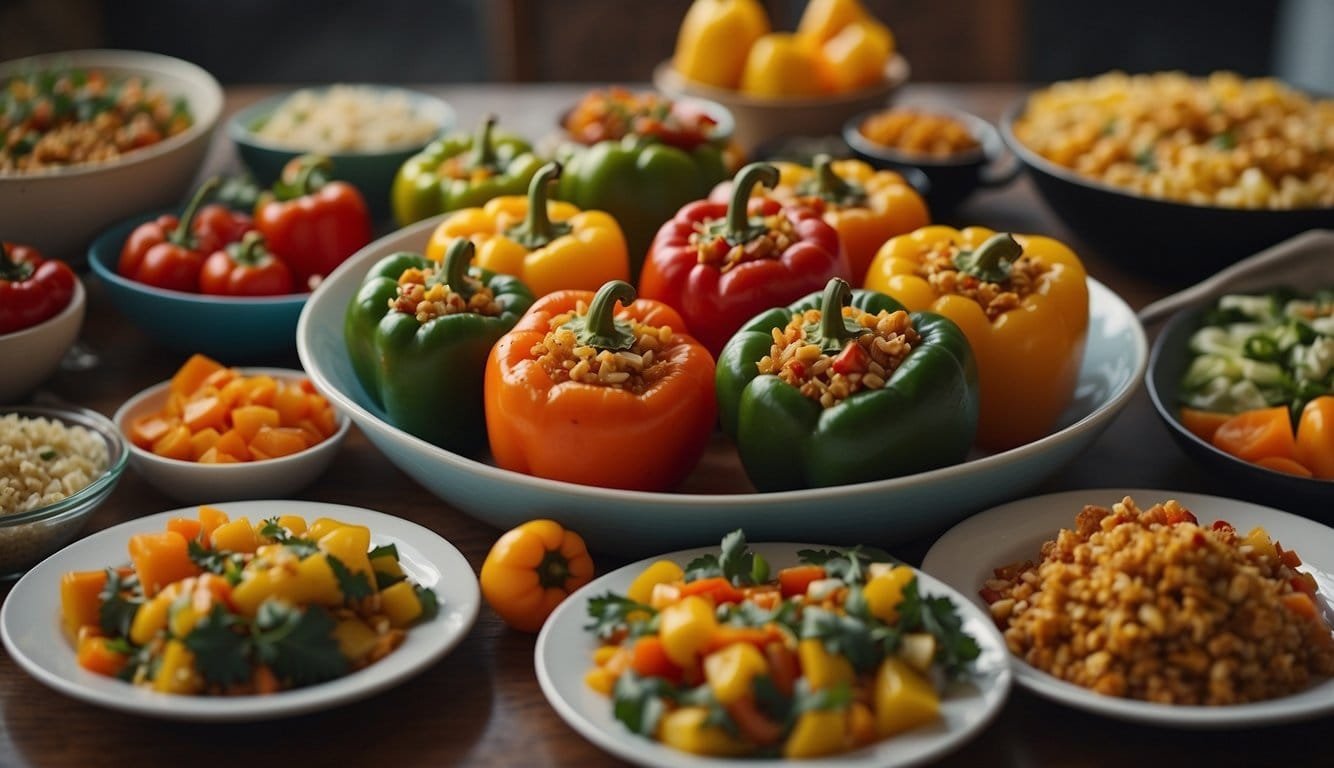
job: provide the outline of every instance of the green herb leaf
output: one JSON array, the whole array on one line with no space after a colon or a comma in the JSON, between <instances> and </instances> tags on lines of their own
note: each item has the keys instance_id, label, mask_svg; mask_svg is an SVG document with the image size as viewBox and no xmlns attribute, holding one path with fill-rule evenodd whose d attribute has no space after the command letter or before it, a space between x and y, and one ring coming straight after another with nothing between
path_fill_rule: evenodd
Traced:
<instances>
[{"instance_id":1,"label":"green herb leaf","mask_svg":"<svg viewBox=\"0 0 1334 768\"><path fill-rule=\"evenodd\" d=\"M980 655L980 647L976 641L962 630L962 621L952 601L947 597L926 597L919 594L919 581L915 578L904 587L903 599L898 608L900 619L898 627L903 632L923 631L932 634L939 641L935 662L940 664L948 676L956 677L965 672L969 664Z\"/></svg>"},{"instance_id":2,"label":"green herb leaf","mask_svg":"<svg viewBox=\"0 0 1334 768\"><path fill-rule=\"evenodd\" d=\"M878 548L859 545L846 550L827 549L823 550L799 550L797 554L801 562L824 567L827 577L841 579L849 584L866 582L868 566L874 562L898 562L895 558Z\"/></svg>"},{"instance_id":3,"label":"green herb leaf","mask_svg":"<svg viewBox=\"0 0 1334 768\"><path fill-rule=\"evenodd\" d=\"M650 606L642 604L608 591L605 595L590 598L587 610L591 622L583 628L587 631L593 632L601 639L609 638L621 629L628 629L632 635L644 634L649 625L656 626L657 611ZM631 620L631 614L642 613L650 618L646 620Z\"/></svg>"},{"instance_id":4,"label":"green herb leaf","mask_svg":"<svg viewBox=\"0 0 1334 768\"><path fill-rule=\"evenodd\" d=\"M372 560L383 557L392 557L395 561L399 561L399 555L395 544L392 543L375 547L368 552L368 558Z\"/></svg>"},{"instance_id":5,"label":"green herb leaf","mask_svg":"<svg viewBox=\"0 0 1334 768\"><path fill-rule=\"evenodd\" d=\"M419 624L433 620L438 615L440 605L438 595L431 589L417 585L413 585L414 592L421 606L422 611L415 622Z\"/></svg>"},{"instance_id":6,"label":"green herb leaf","mask_svg":"<svg viewBox=\"0 0 1334 768\"><path fill-rule=\"evenodd\" d=\"M326 610L316 605L300 610L284 602L270 599L261 604L256 618L253 639L256 656L260 662L269 665L277 676L296 686L312 684L336 678L346 672L348 664L332 634L335 623Z\"/></svg>"},{"instance_id":7,"label":"green herb leaf","mask_svg":"<svg viewBox=\"0 0 1334 768\"><path fill-rule=\"evenodd\" d=\"M768 562L749 551L743 530L739 529L725 535L721 542L720 555L707 554L690 561L685 568L684 581L689 582L707 578L724 577L735 586L745 586L761 583L767 580L769 571Z\"/></svg>"},{"instance_id":8,"label":"green herb leaf","mask_svg":"<svg viewBox=\"0 0 1334 768\"><path fill-rule=\"evenodd\" d=\"M650 737L655 733L658 723L666 710L667 700L675 700L679 695L677 689L666 679L654 677L642 677L632 670L628 670L619 676L613 690L613 715L634 733Z\"/></svg>"},{"instance_id":9,"label":"green herb leaf","mask_svg":"<svg viewBox=\"0 0 1334 768\"><path fill-rule=\"evenodd\" d=\"M376 569L374 573L377 589L382 591L393 584L406 580L406 576L390 574Z\"/></svg>"},{"instance_id":10,"label":"green herb leaf","mask_svg":"<svg viewBox=\"0 0 1334 768\"><path fill-rule=\"evenodd\" d=\"M58 454L53 448L45 448L39 452L39 458L45 461L50 461L56 458Z\"/></svg>"},{"instance_id":11,"label":"green herb leaf","mask_svg":"<svg viewBox=\"0 0 1334 768\"><path fill-rule=\"evenodd\" d=\"M773 609L763 609L751 601L724 604L718 608L718 621L731 626L760 628L772 624L777 624L788 628L797 634L800 627L800 606L794 598L779 602Z\"/></svg>"},{"instance_id":12,"label":"green herb leaf","mask_svg":"<svg viewBox=\"0 0 1334 768\"><path fill-rule=\"evenodd\" d=\"M338 558L331 554L326 554L326 559L338 582L340 590L347 601L353 601L368 597L375 593L365 572L353 572L344 565Z\"/></svg>"},{"instance_id":13,"label":"green herb leaf","mask_svg":"<svg viewBox=\"0 0 1334 768\"><path fill-rule=\"evenodd\" d=\"M252 668L249 659L249 644L245 637L233 629L239 622L220 605L214 605L209 614L200 620L183 640L186 647L194 654L196 667L207 683L225 686L245 682L251 678Z\"/></svg>"},{"instance_id":14,"label":"green herb leaf","mask_svg":"<svg viewBox=\"0 0 1334 768\"><path fill-rule=\"evenodd\" d=\"M845 656L858 672L870 672L880 660L881 656L868 622L853 616L843 615L815 607L807 607L804 611L800 635L802 639L820 639L828 653Z\"/></svg>"},{"instance_id":15,"label":"green herb leaf","mask_svg":"<svg viewBox=\"0 0 1334 768\"><path fill-rule=\"evenodd\" d=\"M240 581L240 572L244 564L244 555L221 550L206 548L196 540L190 540L187 545L189 557L201 570L226 577L229 582L233 586Z\"/></svg>"},{"instance_id":16,"label":"green herb leaf","mask_svg":"<svg viewBox=\"0 0 1334 768\"><path fill-rule=\"evenodd\" d=\"M278 523L278 517L266 519L260 530L260 535L283 545L291 551L300 559L304 559L320 551L316 542L310 539L294 536Z\"/></svg>"},{"instance_id":17,"label":"green herb leaf","mask_svg":"<svg viewBox=\"0 0 1334 768\"><path fill-rule=\"evenodd\" d=\"M816 690L812 690L804 677L798 680L794 692L792 708L792 715L793 719L800 714L812 711L845 709L852 703L853 697L851 687L847 682L841 682L829 687Z\"/></svg>"},{"instance_id":18,"label":"green herb leaf","mask_svg":"<svg viewBox=\"0 0 1334 768\"><path fill-rule=\"evenodd\" d=\"M721 577L723 573L717 554L706 554L688 562L685 568L683 580L689 582L709 578Z\"/></svg>"},{"instance_id":19,"label":"green herb leaf","mask_svg":"<svg viewBox=\"0 0 1334 768\"><path fill-rule=\"evenodd\" d=\"M114 568L107 568L107 581L99 595L99 624L103 632L109 637L128 637L134 616L143 600L136 576L132 575L123 579Z\"/></svg>"}]
</instances>

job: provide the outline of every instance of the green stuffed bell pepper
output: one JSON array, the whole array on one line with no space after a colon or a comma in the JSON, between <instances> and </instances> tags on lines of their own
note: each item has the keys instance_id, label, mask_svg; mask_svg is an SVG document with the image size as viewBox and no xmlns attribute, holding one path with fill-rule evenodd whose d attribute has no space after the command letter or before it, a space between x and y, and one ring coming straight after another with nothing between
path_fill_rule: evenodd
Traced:
<instances>
[{"instance_id":1,"label":"green stuffed bell pepper","mask_svg":"<svg viewBox=\"0 0 1334 768\"><path fill-rule=\"evenodd\" d=\"M854 290L835 277L821 293L814 293L793 304L757 315L732 338L719 356L716 387L723 430L733 437L748 477L761 492L849 484L901 476L959 462L966 457L976 432L979 397L977 371L971 348L959 327L943 316L926 312L909 313L893 299L877 292Z\"/></svg>"},{"instance_id":2,"label":"green stuffed bell pepper","mask_svg":"<svg viewBox=\"0 0 1334 768\"><path fill-rule=\"evenodd\" d=\"M354 371L363 388L396 427L454 452L469 454L486 443L483 403L483 377L486 360L494 343L513 327L535 298L517 278L469 267L474 254L473 242L461 238L450 248L442 265L416 253L400 252L383 258L371 268L345 315L345 339Z\"/></svg>"},{"instance_id":3,"label":"green stuffed bell pepper","mask_svg":"<svg viewBox=\"0 0 1334 768\"><path fill-rule=\"evenodd\" d=\"M563 158L564 168L556 196L585 210L600 210L611 214L621 226L626 238L633 281L637 281L647 251L659 228L674 217L680 208L691 201L706 198L714 185L728 177L722 149L712 143L700 143L688 150L667 144L655 137L628 135L618 140L601 141L588 147L570 150Z\"/></svg>"},{"instance_id":4,"label":"green stuffed bell pepper","mask_svg":"<svg viewBox=\"0 0 1334 768\"><path fill-rule=\"evenodd\" d=\"M405 162L396 175L391 192L393 214L398 224L402 226L448 211L481 205L494 197L524 194L532 177L543 164L526 142L516 136L495 134L496 117L490 114L475 137L464 134L453 134L435 141Z\"/></svg>"}]
</instances>

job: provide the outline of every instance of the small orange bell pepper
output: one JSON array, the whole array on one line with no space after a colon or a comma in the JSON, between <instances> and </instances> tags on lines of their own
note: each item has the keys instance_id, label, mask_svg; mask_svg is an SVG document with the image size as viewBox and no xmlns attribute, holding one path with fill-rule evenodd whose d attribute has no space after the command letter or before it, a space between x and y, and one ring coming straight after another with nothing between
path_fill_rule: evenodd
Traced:
<instances>
[{"instance_id":1,"label":"small orange bell pepper","mask_svg":"<svg viewBox=\"0 0 1334 768\"><path fill-rule=\"evenodd\" d=\"M536 633L554 609L571 593L592 579L594 566L582 537L551 520L541 519L527 522L503 534L488 553L480 572L480 586L484 597L493 610L510 626L521 631Z\"/></svg>"},{"instance_id":2,"label":"small orange bell pepper","mask_svg":"<svg viewBox=\"0 0 1334 768\"><path fill-rule=\"evenodd\" d=\"M615 219L603 211L582 211L570 203L548 200L548 187L563 171L559 163L548 163L533 176L527 196L504 196L491 199L483 207L458 210L441 222L432 235L424 255L433 260L442 261L455 240L468 237L476 246L475 266L491 271L518 277L538 297L563 289L595 290L608 280L629 280L629 261L625 237Z\"/></svg>"},{"instance_id":3,"label":"small orange bell pepper","mask_svg":"<svg viewBox=\"0 0 1334 768\"><path fill-rule=\"evenodd\" d=\"M493 349L486 365L484 395L487 430L495 463L502 468L563 481L603 487L653 491L667 490L686 476L702 454L715 424L714 363L703 346L680 331L686 326L677 312L661 302L636 299L632 285L613 280L594 293L564 290L539 299ZM618 316L613 310L619 300L624 308Z\"/></svg>"},{"instance_id":4,"label":"small orange bell pepper","mask_svg":"<svg viewBox=\"0 0 1334 768\"><path fill-rule=\"evenodd\" d=\"M914 231L931 223L926 202L901 175L892 171L875 169L867 163L855 159L833 160L828 155L816 155L812 167L789 162L773 162L780 172L780 179L775 189L767 191L757 185L751 196L767 194L783 202L797 201L821 211L823 220L836 230L851 268L850 282L859 286L879 248L892 237ZM724 203L730 193L730 182L723 182L711 194L709 199Z\"/></svg>"},{"instance_id":5,"label":"small orange bell pepper","mask_svg":"<svg viewBox=\"0 0 1334 768\"><path fill-rule=\"evenodd\" d=\"M1325 479L1334 479L1334 396L1325 395L1314 398L1304 406L1297 429L1296 440L1296 458L1318 478Z\"/></svg>"},{"instance_id":6,"label":"small orange bell pepper","mask_svg":"<svg viewBox=\"0 0 1334 768\"><path fill-rule=\"evenodd\" d=\"M981 393L977 444L990 449L1008 449L1048 435L1073 396L1085 344L1089 315L1086 273L1076 254L1060 242L1043 236L999 234L979 226L958 230L942 226L931 226L889 240L879 250L868 271L864 287L891 295L911 311L929 310L952 319L965 333L977 361Z\"/></svg>"}]
</instances>

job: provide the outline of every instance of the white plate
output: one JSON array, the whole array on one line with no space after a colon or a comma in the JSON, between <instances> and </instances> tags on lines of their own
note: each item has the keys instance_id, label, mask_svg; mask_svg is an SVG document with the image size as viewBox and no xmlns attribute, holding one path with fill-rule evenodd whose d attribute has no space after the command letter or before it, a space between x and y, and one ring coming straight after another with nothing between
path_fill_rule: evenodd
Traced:
<instances>
[{"instance_id":1,"label":"white plate","mask_svg":"<svg viewBox=\"0 0 1334 768\"><path fill-rule=\"evenodd\" d=\"M1192 511L1204 526L1223 519L1242 532L1262 525L1273 538L1294 549L1304 562L1301 570L1311 573L1318 582L1320 607L1327 620L1334 619L1334 529L1291 514L1255 504L1215 496L1159 490L1131 489L1098 489L1058 493L1018 501L990 509L955 526L934 544L924 559L922 568L966 595L975 606L987 607L978 592L995 567L1037 558L1042 542L1053 539L1060 528L1073 528L1075 518L1085 504L1113 505L1129 494L1142 508L1173 498ZM1334 711L1334 680L1324 680L1296 694L1263 702L1226 706L1175 706L1103 695L1064 681L1011 656L1018 682L1033 692L1069 706L1110 717L1156 725L1198 729L1246 727L1303 720Z\"/></svg>"},{"instance_id":2,"label":"white plate","mask_svg":"<svg viewBox=\"0 0 1334 768\"><path fill-rule=\"evenodd\" d=\"M196 515L193 507L143 517L97 533L68 546L37 565L16 584L0 609L0 636L8 653L25 671L55 690L86 702L136 714L175 720L212 721L256 721L310 712L360 699L399 683L433 665L464 637L476 619L480 601L478 584L469 563L455 547L431 531L403 519L355 507L310 502L264 500L218 505L234 519L246 515L252 522L282 514L294 514L307 518L327 517L370 527L373 545L395 544L404 572L415 582L436 591L441 611L434 620L410 629L403 644L390 655L367 667L330 682L264 696L209 697L162 694L79 668L74 649L59 626L59 581L63 573L74 570L95 570L128 562L127 545L130 534L161 531L169 518Z\"/></svg>"},{"instance_id":3,"label":"white plate","mask_svg":"<svg viewBox=\"0 0 1334 768\"><path fill-rule=\"evenodd\" d=\"M585 629L588 601L609 591L624 594L635 577L651 562L667 558L683 565L698 555L718 552L715 546L662 555L620 568L590 583L566 599L543 626L535 648L535 668L542 691L561 717L583 736L619 758L643 765L695 768L742 765L751 768L792 766L800 761L709 758L684 753L631 732L613 717L611 701L583 683L599 641ZM990 722L1006 700L1011 680L1004 643L988 614L936 578L918 572L923 595L949 595L962 614L964 630L977 639L982 651L975 663L972 681L952 685L943 699L938 723L886 739L857 751L820 759L819 763L858 767L899 768L930 761L962 745ZM765 556L775 569L798 563L797 551L816 545L784 543L750 544L751 550Z\"/></svg>"}]
</instances>

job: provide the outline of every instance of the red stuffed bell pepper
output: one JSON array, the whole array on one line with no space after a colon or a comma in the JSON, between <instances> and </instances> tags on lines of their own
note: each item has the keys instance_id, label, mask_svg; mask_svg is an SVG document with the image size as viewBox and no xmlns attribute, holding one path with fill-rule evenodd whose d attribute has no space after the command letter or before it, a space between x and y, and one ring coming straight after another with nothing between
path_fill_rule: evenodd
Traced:
<instances>
[{"instance_id":1,"label":"red stuffed bell pepper","mask_svg":"<svg viewBox=\"0 0 1334 768\"><path fill-rule=\"evenodd\" d=\"M7 334L34 326L56 315L68 305L74 294L76 277L67 265L60 261L44 259L35 249L27 246L2 242L0 246L0 334Z\"/></svg>"},{"instance_id":2,"label":"red stuffed bell pepper","mask_svg":"<svg viewBox=\"0 0 1334 768\"><path fill-rule=\"evenodd\" d=\"M291 268L297 288L310 288L355 252L371 241L372 229L371 217L363 197L353 184L327 179L332 163L328 158L316 155L303 155L290 161L272 190L263 194L256 205L255 226L265 238L270 250Z\"/></svg>"},{"instance_id":3,"label":"red stuffed bell pepper","mask_svg":"<svg viewBox=\"0 0 1334 768\"><path fill-rule=\"evenodd\" d=\"M752 188L759 182L771 188L778 184L779 171L773 166L756 162L741 169L734 182L731 200L726 204L704 200L689 203L660 229L647 256L640 282L639 296L668 304L680 312L691 334L705 346L715 358L732 335L755 315L772 307L785 305L822 288L833 277L850 280L850 269L835 230L822 219L818 211L796 204L786 204L767 196L751 197Z\"/></svg>"}]
</instances>

